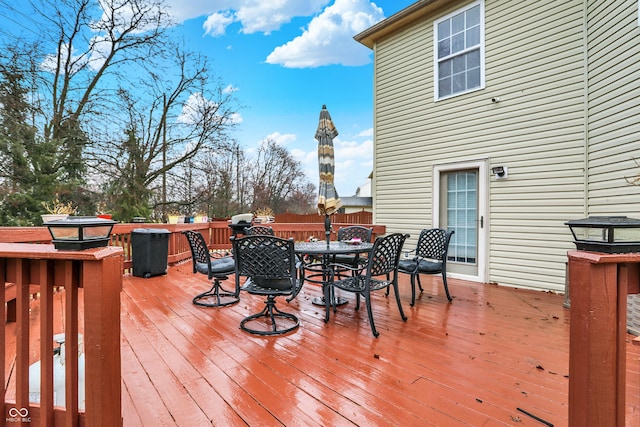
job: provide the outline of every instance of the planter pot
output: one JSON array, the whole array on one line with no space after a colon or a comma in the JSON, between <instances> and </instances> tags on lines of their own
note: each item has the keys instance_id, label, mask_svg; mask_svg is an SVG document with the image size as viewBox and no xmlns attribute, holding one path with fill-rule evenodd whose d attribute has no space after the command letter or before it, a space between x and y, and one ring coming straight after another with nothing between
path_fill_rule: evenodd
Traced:
<instances>
[{"instance_id":1,"label":"planter pot","mask_svg":"<svg viewBox=\"0 0 640 427\"><path fill-rule=\"evenodd\" d=\"M274 222L274 217L268 216L258 216L254 218L254 222L259 224L272 223Z\"/></svg>"},{"instance_id":2,"label":"planter pot","mask_svg":"<svg viewBox=\"0 0 640 427\"><path fill-rule=\"evenodd\" d=\"M43 223L47 223L48 222L67 218L70 215L66 214L43 214L41 216Z\"/></svg>"}]
</instances>

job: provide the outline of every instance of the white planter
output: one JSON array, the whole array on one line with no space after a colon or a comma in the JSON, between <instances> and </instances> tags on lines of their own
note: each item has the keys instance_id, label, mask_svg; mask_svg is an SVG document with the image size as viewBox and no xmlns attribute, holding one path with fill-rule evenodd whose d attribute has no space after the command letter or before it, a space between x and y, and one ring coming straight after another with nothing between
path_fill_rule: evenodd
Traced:
<instances>
[{"instance_id":1,"label":"white planter","mask_svg":"<svg viewBox=\"0 0 640 427\"><path fill-rule=\"evenodd\" d=\"M258 216L254 218L254 222L258 224L273 223L275 219L274 217L268 216Z\"/></svg>"}]
</instances>

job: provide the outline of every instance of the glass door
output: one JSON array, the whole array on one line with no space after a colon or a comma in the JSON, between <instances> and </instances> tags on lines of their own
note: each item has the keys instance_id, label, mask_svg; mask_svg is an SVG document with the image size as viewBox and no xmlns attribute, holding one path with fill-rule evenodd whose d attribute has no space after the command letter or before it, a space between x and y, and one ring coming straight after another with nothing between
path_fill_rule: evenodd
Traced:
<instances>
[{"instance_id":1,"label":"glass door","mask_svg":"<svg viewBox=\"0 0 640 427\"><path fill-rule=\"evenodd\" d=\"M455 231L451 239L448 254L448 271L460 273L477 277L478 239L478 170L468 170L443 173L441 181L443 188L442 194L443 200L440 209L442 213L440 224L444 224L446 229Z\"/></svg>"},{"instance_id":2,"label":"glass door","mask_svg":"<svg viewBox=\"0 0 640 427\"><path fill-rule=\"evenodd\" d=\"M434 223L439 227L454 231L450 244L448 253L447 270L453 276L478 281L484 281L485 277L486 255L485 245L486 237L485 217L486 201L486 180L482 179L486 169L484 162L477 164L463 164L452 166L435 166L434 176L437 187L434 197L434 210L437 214Z\"/></svg>"}]
</instances>

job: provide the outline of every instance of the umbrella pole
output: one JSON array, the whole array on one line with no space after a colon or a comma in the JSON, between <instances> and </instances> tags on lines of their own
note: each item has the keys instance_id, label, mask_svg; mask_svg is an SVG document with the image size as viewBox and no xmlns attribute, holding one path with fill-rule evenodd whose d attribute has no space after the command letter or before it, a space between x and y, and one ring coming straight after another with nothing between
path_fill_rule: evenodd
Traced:
<instances>
[{"instance_id":1,"label":"umbrella pole","mask_svg":"<svg viewBox=\"0 0 640 427\"><path fill-rule=\"evenodd\" d=\"M331 225L331 220L329 214L325 214L325 222L324 220L325 228L325 233L327 245L328 247L330 243Z\"/></svg>"}]
</instances>

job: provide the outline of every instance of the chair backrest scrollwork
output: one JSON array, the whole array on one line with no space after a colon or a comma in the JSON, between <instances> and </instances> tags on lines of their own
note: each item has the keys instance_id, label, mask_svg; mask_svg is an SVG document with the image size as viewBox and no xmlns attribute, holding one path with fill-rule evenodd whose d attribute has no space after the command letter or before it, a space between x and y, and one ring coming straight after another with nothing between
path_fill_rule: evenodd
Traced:
<instances>
[{"instance_id":1,"label":"chair backrest scrollwork","mask_svg":"<svg viewBox=\"0 0 640 427\"><path fill-rule=\"evenodd\" d=\"M273 236L275 235L274 231L272 227L259 225L255 225L245 229L245 235L249 236L250 235L266 235Z\"/></svg>"},{"instance_id":2,"label":"chair backrest scrollwork","mask_svg":"<svg viewBox=\"0 0 640 427\"><path fill-rule=\"evenodd\" d=\"M382 237L378 237L375 241L372 250L367 271L367 277L373 277L388 274L397 270L400 255L402 247L408 235L399 233L395 233Z\"/></svg>"},{"instance_id":3,"label":"chair backrest scrollwork","mask_svg":"<svg viewBox=\"0 0 640 427\"><path fill-rule=\"evenodd\" d=\"M211 268L211 261L209 249L206 244L204 238L201 233L190 230L184 230L183 233L187 239L189 243L192 254L193 266L193 272L196 273L197 272L196 263L206 264L210 272Z\"/></svg>"},{"instance_id":4,"label":"chair backrest scrollwork","mask_svg":"<svg viewBox=\"0 0 640 427\"><path fill-rule=\"evenodd\" d=\"M296 285L297 272L293 238L285 239L273 236L263 235L252 235L237 239L232 237L232 242L235 260L235 265L236 281L241 276L249 277L254 279L258 278L265 279L289 279L293 290Z\"/></svg>"},{"instance_id":5,"label":"chair backrest scrollwork","mask_svg":"<svg viewBox=\"0 0 640 427\"><path fill-rule=\"evenodd\" d=\"M433 228L431 229L426 229L422 230L417 243L416 252L417 257L445 261L445 254L447 253L449 242L454 231L449 231L439 228Z\"/></svg>"},{"instance_id":6,"label":"chair backrest scrollwork","mask_svg":"<svg viewBox=\"0 0 640 427\"><path fill-rule=\"evenodd\" d=\"M358 238L365 242L371 242L372 234L373 229L361 226L349 226L340 228L338 232L337 240L342 241L346 241L350 240L354 238Z\"/></svg>"}]
</instances>

